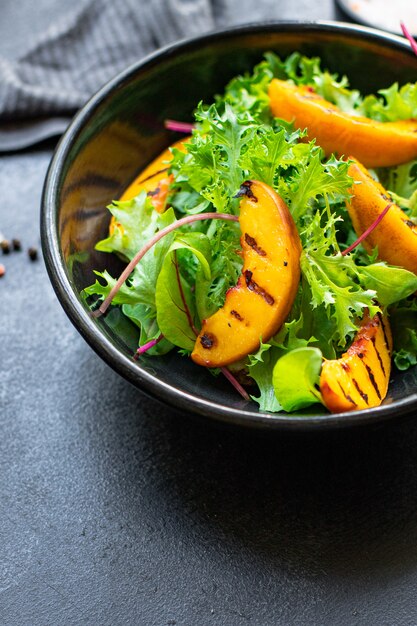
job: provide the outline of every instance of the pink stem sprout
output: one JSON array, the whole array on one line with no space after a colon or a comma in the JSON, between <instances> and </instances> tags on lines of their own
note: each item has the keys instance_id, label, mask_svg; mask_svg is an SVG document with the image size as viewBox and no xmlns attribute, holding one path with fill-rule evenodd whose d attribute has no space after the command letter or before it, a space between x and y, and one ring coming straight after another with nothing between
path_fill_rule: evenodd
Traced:
<instances>
[{"instance_id":1,"label":"pink stem sprout","mask_svg":"<svg viewBox=\"0 0 417 626\"><path fill-rule=\"evenodd\" d=\"M194 215L189 215L180 219L156 233L138 252L129 263L119 277L107 296L103 301L100 307L90 314L94 317L98 317L105 313L110 305L113 299L136 266L148 251L160 240L166 235L180 227L197 221L201 221L210 219L217 220L225 220L237 222L239 218L233 215L213 212Z\"/></svg>"},{"instance_id":2,"label":"pink stem sprout","mask_svg":"<svg viewBox=\"0 0 417 626\"><path fill-rule=\"evenodd\" d=\"M221 367L221 372L238 392L243 398L244 400L248 401L251 399L246 391L233 375L226 367Z\"/></svg>"},{"instance_id":3,"label":"pink stem sprout","mask_svg":"<svg viewBox=\"0 0 417 626\"><path fill-rule=\"evenodd\" d=\"M167 119L166 121L165 119L164 125L168 130L190 134L195 127L194 124L190 123L182 122L174 120Z\"/></svg>"},{"instance_id":4,"label":"pink stem sprout","mask_svg":"<svg viewBox=\"0 0 417 626\"><path fill-rule=\"evenodd\" d=\"M389 203L383 210L380 214L368 228L347 248L340 253L344 256L348 254L360 244L378 225L387 213L393 204L394 203Z\"/></svg>"},{"instance_id":5,"label":"pink stem sprout","mask_svg":"<svg viewBox=\"0 0 417 626\"><path fill-rule=\"evenodd\" d=\"M400 24L402 31L404 35L408 40L414 53L417 55L417 43L403 22L400 22Z\"/></svg>"},{"instance_id":6,"label":"pink stem sprout","mask_svg":"<svg viewBox=\"0 0 417 626\"><path fill-rule=\"evenodd\" d=\"M151 340L140 347L138 349L133 357L136 360L143 354L156 345L165 337L162 333L155 339Z\"/></svg>"}]
</instances>

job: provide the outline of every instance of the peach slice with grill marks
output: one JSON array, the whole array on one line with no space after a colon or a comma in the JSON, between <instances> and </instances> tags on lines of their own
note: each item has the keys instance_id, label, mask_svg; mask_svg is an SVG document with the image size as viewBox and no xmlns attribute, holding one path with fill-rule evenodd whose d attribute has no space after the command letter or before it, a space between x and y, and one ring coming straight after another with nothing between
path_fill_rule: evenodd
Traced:
<instances>
[{"instance_id":1,"label":"peach slice with grill marks","mask_svg":"<svg viewBox=\"0 0 417 626\"><path fill-rule=\"evenodd\" d=\"M369 253L378 246L378 255L380 259L390 264L402 267L417 274L417 227L397 205L393 204L381 221L361 243ZM365 232L375 221L385 208L391 201L388 193L380 183L374 180L359 161L351 157L352 162L347 172L353 179L355 183L350 190L352 195L347 203L347 207L354 229L358 236Z\"/></svg>"},{"instance_id":2,"label":"peach slice with grill marks","mask_svg":"<svg viewBox=\"0 0 417 626\"><path fill-rule=\"evenodd\" d=\"M391 369L392 336L388 320L384 314L378 314L371 318L367 313L352 344L340 359L325 360L322 367L320 378L320 389L325 406L332 412L342 412L369 408L380 405L387 393Z\"/></svg>"},{"instance_id":3,"label":"peach slice with grill marks","mask_svg":"<svg viewBox=\"0 0 417 626\"><path fill-rule=\"evenodd\" d=\"M417 120L412 119L393 122L380 122L361 116L357 116L342 112L338 107L324 99L309 86L296 86L287 81L272 79L269 88L270 107L274 115L289 122L293 122L296 128L307 129L309 139L315 139L327 155L335 153L341 156L351 154L361 161L367 167L387 167L410 161L417 156Z\"/></svg>"},{"instance_id":4,"label":"peach slice with grill marks","mask_svg":"<svg viewBox=\"0 0 417 626\"><path fill-rule=\"evenodd\" d=\"M122 194L119 201L127 201L135 197L142 191L146 191L155 210L162 214L165 210L170 186L173 180L173 175L168 174L169 163L172 159L171 147L186 152L186 142L188 138L180 140L165 150L144 169L134 180ZM109 228L110 235L112 234L116 223L115 217L112 217Z\"/></svg>"},{"instance_id":5,"label":"peach slice with grill marks","mask_svg":"<svg viewBox=\"0 0 417 626\"><path fill-rule=\"evenodd\" d=\"M216 313L204 320L191 356L196 363L208 367L223 367L240 359L259 348L261 338L265 342L278 331L290 312L299 285L301 244L295 224L288 208L284 202L272 188L262 182L250 180L243 183L238 194L241 198L239 220L242 234L241 239L242 253L244 262L241 274L236 285L227 291L224 304Z\"/></svg>"}]
</instances>

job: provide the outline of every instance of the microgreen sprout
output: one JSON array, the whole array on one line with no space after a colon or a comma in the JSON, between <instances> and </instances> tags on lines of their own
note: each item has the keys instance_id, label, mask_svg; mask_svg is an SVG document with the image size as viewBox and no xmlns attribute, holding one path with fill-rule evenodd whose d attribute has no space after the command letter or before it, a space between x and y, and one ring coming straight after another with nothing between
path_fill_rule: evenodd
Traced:
<instances>
[{"instance_id":1,"label":"microgreen sprout","mask_svg":"<svg viewBox=\"0 0 417 626\"><path fill-rule=\"evenodd\" d=\"M391 207L393 203L389 203L383 210L370 226L347 248L340 253L344 256L351 252L377 227L387 213Z\"/></svg>"},{"instance_id":2,"label":"microgreen sprout","mask_svg":"<svg viewBox=\"0 0 417 626\"><path fill-rule=\"evenodd\" d=\"M195 127L195 125L191 123L182 122L174 120L167 119L164 123L165 128L172 131L185 133L186 134L190 134Z\"/></svg>"},{"instance_id":3,"label":"microgreen sprout","mask_svg":"<svg viewBox=\"0 0 417 626\"><path fill-rule=\"evenodd\" d=\"M134 360L138 360L139 356L140 356L159 343L164 337L164 336L161 332L157 338L149 341L142 346L139 347L136 352L134 356L133 355Z\"/></svg>"},{"instance_id":4,"label":"microgreen sprout","mask_svg":"<svg viewBox=\"0 0 417 626\"><path fill-rule=\"evenodd\" d=\"M408 40L414 53L417 55L417 43L403 22L400 22L400 24L402 31L404 35Z\"/></svg>"}]
</instances>

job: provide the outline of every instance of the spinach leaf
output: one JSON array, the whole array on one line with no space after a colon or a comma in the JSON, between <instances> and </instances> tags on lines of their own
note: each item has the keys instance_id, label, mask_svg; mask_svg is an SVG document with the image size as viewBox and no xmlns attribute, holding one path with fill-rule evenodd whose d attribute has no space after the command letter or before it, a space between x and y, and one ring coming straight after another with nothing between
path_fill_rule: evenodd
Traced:
<instances>
[{"instance_id":1,"label":"spinach leaf","mask_svg":"<svg viewBox=\"0 0 417 626\"><path fill-rule=\"evenodd\" d=\"M175 345L186 350L192 351L196 338L195 325L195 310L190 287L180 273L175 248L166 255L156 283L155 301L156 305L158 326L165 338Z\"/></svg>"},{"instance_id":2,"label":"spinach leaf","mask_svg":"<svg viewBox=\"0 0 417 626\"><path fill-rule=\"evenodd\" d=\"M304 408L321 401L321 396L318 386L322 362L322 355L319 349L311 347L301 347L287 353L278 360L273 370L273 385L277 399L280 404L285 410L290 412Z\"/></svg>"},{"instance_id":3,"label":"spinach leaf","mask_svg":"<svg viewBox=\"0 0 417 626\"><path fill-rule=\"evenodd\" d=\"M363 283L367 284L370 289L375 290L378 302L382 305L386 306L403 299L413 294L417 289L417 277L413 272L400 268L389 266L381 262L366 266L360 267L359 271L363 278Z\"/></svg>"}]
</instances>

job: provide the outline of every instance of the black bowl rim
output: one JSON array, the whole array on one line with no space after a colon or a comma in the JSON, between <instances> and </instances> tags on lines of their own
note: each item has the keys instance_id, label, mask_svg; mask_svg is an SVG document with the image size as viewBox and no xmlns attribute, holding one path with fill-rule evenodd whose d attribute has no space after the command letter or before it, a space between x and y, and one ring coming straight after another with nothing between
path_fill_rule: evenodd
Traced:
<instances>
[{"instance_id":1,"label":"black bowl rim","mask_svg":"<svg viewBox=\"0 0 417 626\"><path fill-rule=\"evenodd\" d=\"M215 30L200 36L181 40L156 51L139 61L132 64L109 81L91 97L75 116L56 147L47 172L43 190L41 206L41 239L46 266L52 285L63 308L73 324L93 349L112 368L147 395L173 408L235 425L272 429L301 431L369 424L409 413L417 406L417 393L393 403L354 412L328 414L320 413L304 416L256 412L233 408L203 399L161 381L140 367L137 362L121 353L101 331L77 296L70 283L60 251L57 223L57 184L70 149L82 129L108 94L119 87L135 73L188 49L207 44L220 38L234 37L251 33L256 34L272 32L330 32L356 36L360 39L372 40L412 54L407 41L399 36L363 26L331 21L270 21L251 23Z\"/></svg>"}]
</instances>

